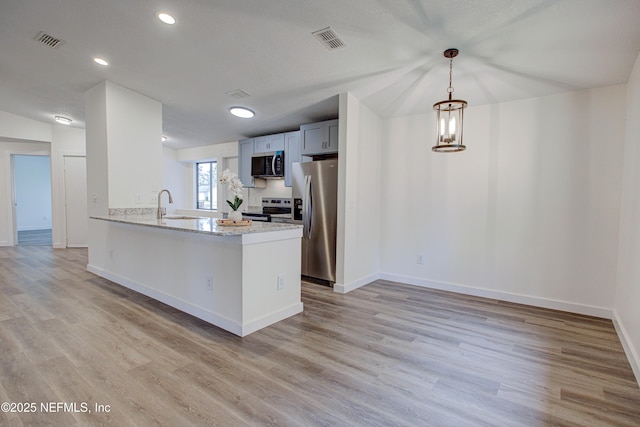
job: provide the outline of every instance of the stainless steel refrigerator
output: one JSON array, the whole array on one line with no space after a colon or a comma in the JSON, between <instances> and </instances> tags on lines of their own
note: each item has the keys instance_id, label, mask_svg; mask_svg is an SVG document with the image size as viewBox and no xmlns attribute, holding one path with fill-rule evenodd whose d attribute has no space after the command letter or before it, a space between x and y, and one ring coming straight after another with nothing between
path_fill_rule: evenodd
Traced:
<instances>
[{"instance_id":1,"label":"stainless steel refrigerator","mask_svg":"<svg viewBox=\"0 0 640 427\"><path fill-rule=\"evenodd\" d=\"M327 160L299 163L294 163L292 169L292 192L294 204L293 214L293 223L303 224L301 275L320 280L330 285L335 284L336 258L337 198L338 166L338 159Z\"/></svg>"}]
</instances>

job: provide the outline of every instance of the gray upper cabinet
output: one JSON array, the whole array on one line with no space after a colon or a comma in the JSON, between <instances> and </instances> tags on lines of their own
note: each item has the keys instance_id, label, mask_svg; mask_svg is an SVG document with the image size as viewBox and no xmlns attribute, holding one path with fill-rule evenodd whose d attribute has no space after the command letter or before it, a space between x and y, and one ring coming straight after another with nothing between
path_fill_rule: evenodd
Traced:
<instances>
[{"instance_id":1,"label":"gray upper cabinet","mask_svg":"<svg viewBox=\"0 0 640 427\"><path fill-rule=\"evenodd\" d=\"M300 128L300 155L316 155L338 153L338 119L327 121L303 125Z\"/></svg>"},{"instance_id":2,"label":"gray upper cabinet","mask_svg":"<svg viewBox=\"0 0 640 427\"><path fill-rule=\"evenodd\" d=\"M251 164L252 156L254 153L254 139L245 139L239 141L238 152L238 171L239 169L238 177L245 187L252 188L255 186L254 179L251 175Z\"/></svg>"},{"instance_id":3,"label":"gray upper cabinet","mask_svg":"<svg viewBox=\"0 0 640 427\"><path fill-rule=\"evenodd\" d=\"M254 153L261 153L285 150L285 134L279 133L280 134L275 134L264 136L254 138Z\"/></svg>"},{"instance_id":4,"label":"gray upper cabinet","mask_svg":"<svg viewBox=\"0 0 640 427\"><path fill-rule=\"evenodd\" d=\"M292 186L292 167L293 163L302 161L302 156L332 154L338 152L338 119L300 126L300 131L296 131L262 136L239 141L238 154L238 175L245 187L252 188L258 187L264 188L267 182L263 179L256 179L251 176L251 159L254 154L280 151L284 151L285 161L285 169L284 184L287 188Z\"/></svg>"},{"instance_id":5,"label":"gray upper cabinet","mask_svg":"<svg viewBox=\"0 0 640 427\"><path fill-rule=\"evenodd\" d=\"M288 132L284 134L285 146L285 172L284 183L286 187L292 187L292 164L301 161L299 137L300 133L299 131L294 131L292 132Z\"/></svg>"}]
</instances>

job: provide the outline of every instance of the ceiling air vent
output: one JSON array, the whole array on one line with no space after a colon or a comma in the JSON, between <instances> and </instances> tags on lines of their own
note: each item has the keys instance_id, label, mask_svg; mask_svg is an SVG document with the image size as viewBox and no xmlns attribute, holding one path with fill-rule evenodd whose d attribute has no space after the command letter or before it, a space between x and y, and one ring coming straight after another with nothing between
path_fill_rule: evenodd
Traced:
<instances>
[{"instance_id":1,"label":"ceiling air vent","mask_svg":"<svg viewBox=\"0 0 640 427\"><path fill-rule=\"evenodd\" d=\"M347 46L329 26L327 28L313 32L312 35L316 37L327 49L332 50L338 49Z\"/></svg>"},{"instance_id":2,"label":"ceiling air vent","mask_svg":"<svg viewBox=\"0 0 640 427\"><path fill-rule=\"evenodd\" d=\"M237 89L232 91L226 92L226 95L236 98L240 99L241 98L245 98L250 96L251 95L241 89Z\"/></svg>"},{"instance_id":3,"label":"ceiling air vent","mask_svg":"<svg viewBox=\"0 0 640 427\"><path fill-rule=\"evenodd\" d=\"M41 43L52 48L56 48L64 44L66 42L62 40L47 34L45 32L41 31L34 39Z\"/></svg>"}]
</instances>

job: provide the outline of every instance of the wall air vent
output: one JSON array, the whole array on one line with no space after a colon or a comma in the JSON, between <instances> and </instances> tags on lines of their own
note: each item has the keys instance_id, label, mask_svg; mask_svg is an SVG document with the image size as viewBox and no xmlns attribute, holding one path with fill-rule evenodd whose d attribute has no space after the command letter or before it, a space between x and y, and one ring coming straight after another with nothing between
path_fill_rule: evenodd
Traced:
<instances>
[{"instance_id":1,"label":"wall air vent","mask_svg":"<svg viewBox=\"0 0 640 427\"><path fill-rule=\"evenodd\" d=\"M232 91L226 92L226 95L236 98L240 99L241 98L245 98L250 96L251 95L241 89L237 89Z\"/></svg>"},{"instance_id":2,"label":"wall air vent","mask_svg":"<svg viewBox=\"0 0 640 427\"><path fill-rule=\"evenodd\" d=\"M327 49L332 50L338 49L347 46L331 28L327 26L327 28L313 32L312 35L322 43Z\"/></svg>"},{"instance_id":3,"label":"wall air vent","mask_svg":"<svg viewBox=\"0 0 640 427\"><path fill-rule=\"evenodd\" d=\"M56 48L64 44L66 42L62 40L47 34L42 31L35 36L35 40L43 44L52 48Z\"/></svg>"}]
</instances>

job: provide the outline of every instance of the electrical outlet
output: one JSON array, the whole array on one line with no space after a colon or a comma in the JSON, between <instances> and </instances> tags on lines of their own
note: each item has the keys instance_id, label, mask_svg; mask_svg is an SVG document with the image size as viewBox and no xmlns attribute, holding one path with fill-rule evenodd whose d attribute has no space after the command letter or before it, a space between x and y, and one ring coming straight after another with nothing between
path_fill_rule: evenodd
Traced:
<instances>
[{"instance_id":1,"label":"electrical outlet","mask_svg":"<svg viewBox=\"0 0 640 427\"><path fill-rule=\"evenodd\" d=\"M209 292L213 292L213 278L212 276L208 276L207 279L207 289Z\"/></svg>"},{"instance_id":2,"label":"electrical outlet","mask_svg":"<svg viewBox=\"0 0 640 427\"><path fill-rule=\"evenodd\" d=\"M279 275L277 278L277 290L281 290L285 288L285 276L283 275Z\"/></svg>"},{"instance_id":3,"label":"electrical outlet","mask_svg":"<svg viewBox=\"0 0 640 427\"><path fill-rule=\"evenodd\" d=\"M416 263L419 264L424 264L424 258L422 254L418 254L416 257Z\"/></svg>"},{"instance_id":4,"label":"electrical outlet","mask_svg":"<svg viewBox=\"0 0 640 427\"><path fill-rule=\"evenodd\" d=\"M150 203L157 203L158 201L158 195L156 194L152 194L150 197Z\"/></svg>"},{"instance_id":5,"label":"electrical outlet","mask_svg":"<svg viewBox=\"0 0 640 427\"><path fill-rule=\"evenodd\" d=\"M135 197L135 203L138 204L142 204L143 202L143 195L141 194L136 194Z\"/></svg>"}]
</instances>

